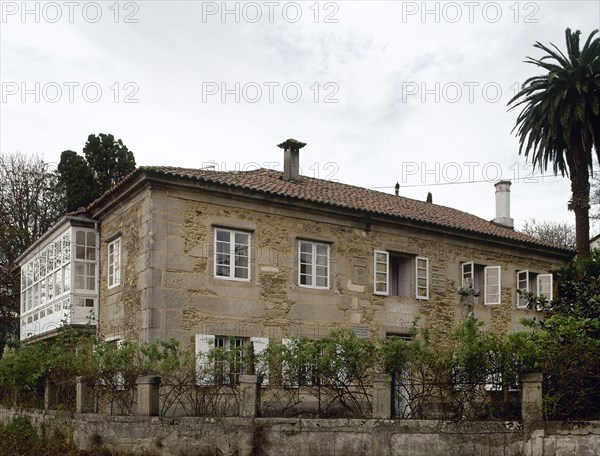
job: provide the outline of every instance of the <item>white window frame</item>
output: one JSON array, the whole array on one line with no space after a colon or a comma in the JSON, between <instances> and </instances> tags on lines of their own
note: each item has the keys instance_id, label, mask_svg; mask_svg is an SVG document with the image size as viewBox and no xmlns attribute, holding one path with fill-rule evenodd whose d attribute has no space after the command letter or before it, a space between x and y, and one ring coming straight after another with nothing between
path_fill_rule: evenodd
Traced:
<instances>
[{"instance_id":1,"label":"white window frame","mask_svg":"<svg viewBox=\"0 0 600 456\"><path fill-rule=\"evenodd\" d=\"M466 262L461 264L461 288L467 288L467 280L470 280L471 287L474 288L476 287L475 280L475 264L472 260L471 262ZM471 269L466 272L467 266Z\"/></svg>"},{"instance_id":2,"label":"white window frame","mask_svg":"<svg viewBox=\"0 0 600 456\"><path fill-rule=\"evenodd\" d=\"M260 355L268 348L269 342L269 338L255 337L250 337L250 341L253 345L254 355L256 358L260 358ZM262 375L262 385L269 385L269 376L268 363L265 363L264 360L256 361L255 359L255 370Z\"/></svg>"},{"instance_id":3,"label":"white window frame","mask_svg":"<svg viewBox=\"0 0 600 456\"><path fill-rule=\"evenodd\" d=\"M97 233L90 229L76 228L73 233L72 248L73 255L72 270L71 272L73 280L71 290L77 294L93 294L97 293L97 276L98 272L96 255L98 246ZM92 278L93 288L77 288L77 277L83 277L84 282ZM77 241L77 235L80 231L84 233L84 243L80 245ZM88 244L88 233L94 233L94 245ZM84 275L77 275L77 267L81 265L84 269ZM83 248L83 257L78 257L77 252L79 248ZM88 257L88 253L93 250L93 258ZM89 268L93 268L93 275L88 274ZM47 289L47 294L51 291ZM47 263L50 264L50 259ZM49 296L47 301L50 301Z\"/></svg>"},{"instance_id":4,"label":"white window frame","mask_svg":"<svg viewBox=\"0 0 600 456\"><path fill-rule=\"evenodd\" d=\"M298 286L303 288L324 289L330 289L330 245L326 243L306 240L298 240ZM316 281L317 277L324 277L316 275L317 267L316 257L317 255L317 246L325 246L326 248L327 264L325 265L326 269L326 286L320 286L316 285ZM311 263L302 263L302 244L306 244L311 245ZM311 274L302 274L302 264L309 264L311 267ZM302 281L303 276L310 278L311 284L303 284Z\"/></svg>"},{"instance_id":5,"label":"white window frame","mask_svg":"<svg viewBox=\"0 0 600 456\"><path fill-rule=\"evenodd\" d=\"M107 259L107 275L108 289L110 289L119 286L121 283L121 238L119 238L114 240L108 244Z\"/></svg>"},{"instance_id":6,"label":"white window frame","mask_svg":"<svg viewBox=\"0 0 600 456\"><path fill-rule=\"evenodd\" d=\"M429 263L427 257L417 256L415 260L415 296L417 300L429 300ZM419 279L425 279L425 285L419 284ZM424 277L419 275L424 271Z\"/></svg>"},{"instance_id":7,"label":"white window frame","mask_svg":"<svg viewBox=\"0 0 600 456\"><path fill-rule=\"evenodd\" d=\"M501 304L501 266L484 266L484 305L497 305ZM497 286L497 300L488 300L488 288L493 286ZM497 270L497 283L496 285L488 283L490 280L489 273L494 270Z\"/></svg>"},{"instance_id":8,"label":"white window frame","mask_svg":"<svg viewBox=\"0 0 600 456\"><path fill-rule=\"evenodd\" d=\"M529 280L530 280L529 274L529 270L520 270L522 271L517 271L516 276L517 300L516 307L519 309L527 309L527 300L518 293L518 291L525 292L530 292ZM521 286L525 281L525 287Z\"/></svg>"},{"instance_id":9,"label":"white window frame","mask_svg":"<svg viewBox=\"0 0 600 456\"><path fill-rule=\"evenodd\" d=\"M378 250L374 250L374 294L378 295L389 296L389 252ZM378 280L378 274L385 276L385 281ZM382 255L384 256L384 261L378 261L378 256ZM384 265L384 272L378 270L378 266ZM382 285L385 290L378 290L378 285Z\"/></svg>"},{"instance_id":10,"label":"white window frame","mask_svg":"<svg viewBox=\"0 0 600 456\"><path fill-rule=\"evenodd\" d=\"M546 297L551 302L553 298L553 278L552 274L538 274L536 284L537 282L537 295ZM542 291L543 284L541 279L549 279L546 285L548 289L547 293Z\"/></svg>"},{"instance_id":11,"label":"white window frame","mask_svg":"<svg viewBox=\"0 0 600 456\"><path fill-rule=\"evenodd\" d=\"M250 232L224 228L214 228L214 252L213 259L214 269L213 274L216 279L242 281L247 282L251 280L251 259L250 255L251 251L251 234ZM222 241L217 241L217 236L219 232L227 232L230 236L228 257L229 256L230 261L229 268L229 275L219 275L217 272L219 264L218 265L217 258L219 254L217 243ZM235 248L236 244L235 239L236 234L241 234L247 236L247 267L236 265L236 255ZM239 268L247 268L247 277L236 277L236 271Z\"/></svg>"},{"instance_id":12,"label":"white window frame","mask_svg":"<svg viewBox=\"0 0 600 456\"><path fill-rule=\"evenodd\" d=\"M373 289L375 295L390 296L390 254L388 251L374 250L374 263ZM414 270L414 297L418 300L429 300L429 286L430 282L429 275L429 261L427 257L419 256L414 256L415 265ZM425 279L425 285L419 285L419 278ZM378 279L378 275L385 277L385 282ZM378 269L381 265L385 265L384 270ZM383 289L378 289L378 285L383 285ZM424 272L424 276L418 276Z\"/></svg>"},{"instance_id":13,"label":"white window frame","mask_svg":"<svg viewBox=\"0 0 600 456\"><path fill-rule=\"evenodd\" d=\"M521 270L516 272L516 289L528 292L534 291L537 296L544 296L551 302L553 298L553 278L552 274L542 274L525 270ZM527 304L517 293L517 309L528 309ZM525 279L528 285L525 288L521 286ZM546 290L542 291L543 287ZM546 283L542 283L544 280Z\"/></svg>"}]
</instances>

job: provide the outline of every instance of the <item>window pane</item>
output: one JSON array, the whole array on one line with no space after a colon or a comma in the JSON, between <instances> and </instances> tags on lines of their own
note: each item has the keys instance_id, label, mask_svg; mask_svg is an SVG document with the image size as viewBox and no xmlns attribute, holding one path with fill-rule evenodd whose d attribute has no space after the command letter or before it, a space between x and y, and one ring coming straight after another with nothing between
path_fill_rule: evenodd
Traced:
<instances>
[{"instance_id":1,"label":"window pane","mask_svg":"<svg viewBox=\"0 0 600 456\"><path fill-rule=\"evenodd\" d=\"M327 268L322 266L317 266L316 269L316 274L317 276L326 277L327 275Z\"/></svg>"},{"instance_id":2,"label":"window pane","mask_svg":"<svg viewBox=\"0 0 600 456\"><path fill-rule=\"evenodd\" d=\"M300 279L300 284L304 285L308 285L308 286L312 285L312 281L311 276L307 275L301 274Z\"/></svg>"},{"instance_id":3,"label":"window pane","mask_svg":"<svg viewBox=\"0 0 600 456\"><path fill-rule=\"evenodd\" d=\"M216 270L216 275L218 276L222 276L229 277L230 275L230 267L228 266L217 265Z\"/></svg>"},{"instance_id":4,"label":"window pane","mask_svg":"<svg viewBox=\"0 0 600 456\"><path fill-rule=\"evenodd\" d=\"M63 252L61 243L60 239L55 242L55 259L56 263L55 267L61 265L62 263L62 256Z\"/></svg>"},{"instance_id":5,"label":"window pane","mask_svg":"<svg viewBox=\"0 0 600 456\"><path fill-rule=\"evenodd\" d=\"M222 241L229 242L230 240L230 233L229 231L221 230L217 230L217 241Z\"/></svg>"},{"instance_id":6,"label":"window pane","mask_svg":"<svg viewBox=\"0 0 600 456\"><path fill-rule=\"evenodd\" d=\"M240 256L236 255L235 260L236 267L248 267L248 257L246 256Z\"/></svg>"},{"instance_id":7,"label":"window pane","mask_svg":"<svg viewBox=\"0 0 600 456\"><path fill-rule=\"evenodd\" d=\"M303 253L312 253L312 243L302 242L300 244L300 251Z\"/></svg>"},{"instance_id":8,"label":"window pane","mask_svg":"<svg viewBox=\"0 0 600 456\"><path fill-rule=\"evenodd\" d=\"M321 287L327 287L327 278L318 276L316 279L316 286Z\"/></svg>"},{"instance_id":9,"label":"window pane","mask_svg":"<svg viewBox=\"0 0 600 456\"><path fill-rule=\"evenodd\" d=\"M87 246L90 246L95 247L96 243L96 235L94 232L90 231L88 232L87 233L87 243L86 241Z\"/></svg>"},{"instance_id":10,"label":"window pane","mask_svg":"<svg viewBox=\"0 0 600 456\"><path fill-rule=\"evenodd\" d=\"M235 270L235 277L238 278L244 278L244 279L248 278L248 269L244 268L236 267Z\"/></svg>"},{"instance_id":11,"label":"window pane","mask_svg":"<svg viewBox=\"0 0 600 456\"><path fill-rule=\"evenodd\" d=\"M68 265L64 266L63 269L63 289L66 293L70 290L70 285L71 279L70 275L71 271L71 267L69 263Z\"/></svg>"},{"instance_id":12,"label":"window pane","mask_svg":"<svg viewBox=\"0 0 600 456\"><path fill-rule=\"evenodd\" d=\"M375 288L377 292L385 293L387 290L387 284L380 281L379 280L376 284Z\"/></svg>"},{"instance_id":13,"label":"window pane","mask_svg":"<svg viewBox=\"0 0 600 456\"><path fill-rule=\"evenodd\" d=\"M241 245L248 245L248 241L249 235L244 233L235 233L235 243Z\"/></svg>"},{"instance_id":14,"label":"window pane","mask_svg":"<svg viewBox=\"0 0 600 456\"><path fill-rule=\"evenodd\" d=\"M66 263L70 261L70 238L68 234L67 234L63 236L63 243L62 241L63 249L63 263Z\"/></svg>"},{"instance_id":15,"label":"window pane","mask_svg":"<svg viewBox=\"0 0 600 456\"><path fill-rule=\"evenodd\" d=\"M54 280L55 288L55 296L62 294L62 277L61 270L55 272Z\"/></svg>"},{"instance_id":16,"label":"window pane","mask_svg":"<svg viewBox=\"0 0 600 456\"><path fill-rule=\"evenodd\" d=\"M325 244L316 244L316 251L317 255L320 255L327 256L328 252L328 246Z\"/></svg>"},{"instance_id":17,"label":"window pane","mask_svg":"<svg viewBox=\"0 0 600 456\"><path fill-rule=\"evenodd\" d=\"M300 267L300 273L303 275L312 275L312 266L309 264L301 264Z\"/></svg>"}]
</instances>

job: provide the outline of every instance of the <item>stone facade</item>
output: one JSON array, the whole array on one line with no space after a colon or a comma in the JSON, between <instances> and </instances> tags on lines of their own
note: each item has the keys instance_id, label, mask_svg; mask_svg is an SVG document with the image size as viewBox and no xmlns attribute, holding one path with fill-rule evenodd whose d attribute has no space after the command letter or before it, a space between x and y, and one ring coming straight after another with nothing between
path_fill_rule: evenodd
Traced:
<instances>
[{"instance_id":1,"label":"stone facade","mask_svg":"<svg viewBox=\"0 0 600 456\"><path fill-rule=\"evenodd\" d=\"M434 334L444 335L464 316L460 298L455 290L462 285L461 264L472 261L479 264L501 266L501 305L476 304L473 309L476 317L484 321L490 330L501 333L520 329L520 318L535 316L535 311L516 309L516 271L526 269L542 274L566 263L568 257L550 249L488 238L484 236L400 222L296 201L285 203L239 191L226 192L212 188L199 188L174 182L156 184L142 180L135 191L120 196L111 205L92 215L101 221L100 333L104 338L133 339L141 342L174 338L190 349L196 334L267 338L271 340L300 337L318 338L338 327L351 328L363 337L383 337L387 334L408 334L417 318L418 326L434 329ZM429 300L419 300L414 297L382 296L374 293L374 250L385 250L428 258ZM214 232L217 227L250 232L250 281L230 280L214 276ZM298 285L298 239L322 242L330 246L329 289L306 288ZM119 235L122 241L122 280L119 286L107 289L107 243Z\"/></svg>"}]
</instances>

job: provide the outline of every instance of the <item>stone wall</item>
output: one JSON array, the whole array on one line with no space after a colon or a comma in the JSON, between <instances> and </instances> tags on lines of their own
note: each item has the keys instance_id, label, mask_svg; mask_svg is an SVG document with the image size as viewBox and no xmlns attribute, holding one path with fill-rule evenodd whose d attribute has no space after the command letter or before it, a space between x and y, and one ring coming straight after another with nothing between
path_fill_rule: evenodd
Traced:
<instances>
[{"instance_id":1,"label":"stone wall","mask_svg":"<svg viewBox=\"0 0 600 456\"><path fill-rule=\"evenodd\" d=\"M102 236L104 240L121 230L124 249L124 282L121 290L106 290L106 271L102 274L100 331L105 337L118 335L143 341L176 338L186 347L191 347L195 333L275 339L300 337L319 338L335 327L352 327L365 337L408 333L417 316L421 326L435 328L440 340L461 317L462 308L456 290L461 284L460 263L470 261L502 267L502 304L489 306L477 304L474 310L477 318L484 321L493 332L505 332L518 329L520 318L534 316L534 312L516 309L516 270L529 269L542 273L562 264L555 257L486 241L469 239L450 233L436 232L362 219L334 212L326 213L246 199L242 201L216 194L156 187L141 194L126 205L113 210L102 221ZM377 296L373 292L373 253L377 249L429 257L430 299L421 301L410 297ZM251 232L252 256L250 282L215 279L213 272L213 239L215 226ZM297 243L301 238L331 243L330 290L298 287ZM102 262L106 264L106 242L102 246Z\"/></svg>"},{"instance_id":2,"label":"stone wall","mask_svg":"<svg viewBox=\"0 0 600 456\"><path fill-rule=\"evenodd\" d=\"M247 455L276 456L309 455L313 456L342 454L346 456L385 456L389 455L418 456L467 456L596 456L600 447L600 421L581 424L551 422L541 423L526 429L517 422L454 422L411 420L323 420L259 418L183 418L171 419L152 417L124 417L93 414L79 414L69 423L60 422L61 429L72 427L75 444L82 449L100 445L116 450L144 455L178 456L182 454L199 455ZM55 420L53 413L38 413L16 412L0 408L0 422L6 423L16 415L31 415L37 423Z\"/></svg>"}]
</instances>

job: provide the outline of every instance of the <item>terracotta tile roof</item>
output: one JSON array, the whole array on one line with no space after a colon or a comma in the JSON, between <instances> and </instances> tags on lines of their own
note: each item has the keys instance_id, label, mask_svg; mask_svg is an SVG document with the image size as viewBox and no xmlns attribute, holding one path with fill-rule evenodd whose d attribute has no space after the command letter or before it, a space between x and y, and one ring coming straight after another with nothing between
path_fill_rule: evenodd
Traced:
<instances>
[{"instance_id":1,"label":"terracotta tile roof","mask_svg":"<svg viewBox=\"0 0 600 456\"><path fill-rule=\"evenodd\" d=\"M287 181L282 179L282 172L262 168L250 171L220 171L162 166L142 166L128 176L89 205L85 212L89 214L108 200L137 175L159 176L186 179L220 185L231 188L251 191L267 195L271 195L359 211L370 214L375 214L454 229L468 233L481 234L524 244L553 250L567 256L574 256L575 252L559 248L512 229L498 225L474 215L452 208L337 182L301 176L299 181ZM71 215L76 215L83 212L76 212Z\"/></svg>"},{"instance_id":2,"label":"terracotta tile roof","mask_svg":"<svg viewBox=\"0 0 600 456\"><path fill-rule=\"evenodd\" d=\"M281 180L282 172L266 169L259 169L251 171L231 171L227 172L162 166L139 167L140 172L151 175L188 179L266 194L375 214L456 229L462 231L480 234L542 247L549 247L568 255L570 251L559 249L515 230L501 226L471 214L452 208L368 189L331 181L302 176L298 182ZM98 204L132 177L130 176L90 205L89 209Z\"/></svg>"}]
</instances>

